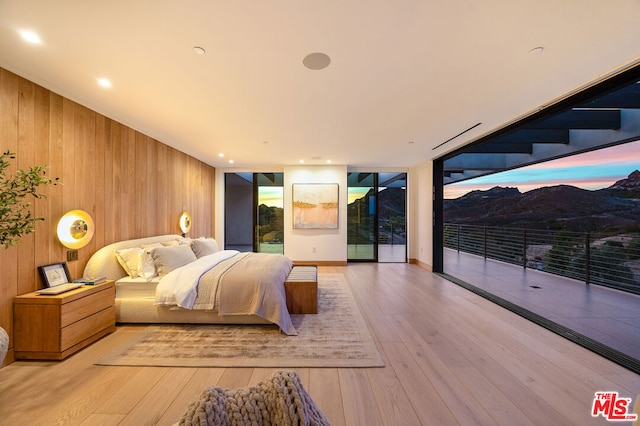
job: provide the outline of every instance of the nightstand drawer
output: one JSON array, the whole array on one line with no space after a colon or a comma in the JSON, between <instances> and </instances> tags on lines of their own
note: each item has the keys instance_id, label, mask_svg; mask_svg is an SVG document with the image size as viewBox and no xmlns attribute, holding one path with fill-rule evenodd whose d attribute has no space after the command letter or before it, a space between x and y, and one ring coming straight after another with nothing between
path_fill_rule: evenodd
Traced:
<instances>
[{"instance_id":1,"label":"nightstand drawer","mask_svg":"<svg viewBox=\"0 0 640 426\"><path fill-rule=\"evenodd\" d=\"M87 286L58 295L42 296L34 292L14 297L14 355L16 359L38 359L61 360L115 330L115 288L113 280L103 284L94 286Z\"/></svg>"},{"instance_id":2,"label":"nightstand drawer","mask_svg":"<svg viewBox=\"0 0 640 426\"><path fill-rule=\"evenodd\" d=\"M60 344L60 350L64 351L72 346L77 344L99 332L107 328L115 325L115 308L111 306L103 310L61 329Z\"/></svg>"},{"instance_id":3,"label":"nightstand drawer","mask_svg":"<svg viewBox=\"0 0 640 426\"><path fill-rule=\"evenodd\" d=\"M86 297L81 298L65 304L61 305L61 327L66 327L92 314L105 309L114 305L115 293L114 287L110 287L104 289L104 290Z\"/></svg>"}]
</instances>

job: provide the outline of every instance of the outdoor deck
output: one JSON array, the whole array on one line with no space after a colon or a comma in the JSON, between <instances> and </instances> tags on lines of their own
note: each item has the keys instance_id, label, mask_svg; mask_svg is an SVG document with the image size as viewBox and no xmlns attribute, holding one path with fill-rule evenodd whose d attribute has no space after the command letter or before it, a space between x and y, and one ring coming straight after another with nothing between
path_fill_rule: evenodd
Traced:
<instances>
[{"instance_id":1,"label":"outdoor deck","mask_svg":"<svg viewBox=\"0 0 640 426\"><path fill-rule=\"evenodd\" d=\"M596 285L587 285L583 282L509 264L445 248L444 255L444 272L452 276L583 335L640 361L640 296Z\"/></svg>"}]
</instances>

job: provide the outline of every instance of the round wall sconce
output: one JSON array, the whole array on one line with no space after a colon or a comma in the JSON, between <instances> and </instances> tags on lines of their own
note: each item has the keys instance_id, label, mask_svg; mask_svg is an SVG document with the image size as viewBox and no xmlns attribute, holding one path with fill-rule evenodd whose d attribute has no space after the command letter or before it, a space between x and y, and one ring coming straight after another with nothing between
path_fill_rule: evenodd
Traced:
<instances>
[{"instance_id":1,"label":"round wall sconce","mask_svg":"<svg viewBox=\"0 0 640 426\"><path fill-rule=\"evenodd\" d=\"M179 224L180 228L183 233L183 236L190 231L192 223L192 220L190 214L186 212L183 212L180 218Z\"/></svg>"},{"instance_id":2,"label":"round wall sconce","mask_svg":"<svg viewBox=\"0 0 640 426\"><path fill-rule=\"evenodd\" d=\"M57 236L61 243L66 247L72 249L78 249L87 245L93 236L95 229L93 220L89 214L82 210L71 210L61 217L58 223L57 230Z\"/></svg>"}]
</instances>

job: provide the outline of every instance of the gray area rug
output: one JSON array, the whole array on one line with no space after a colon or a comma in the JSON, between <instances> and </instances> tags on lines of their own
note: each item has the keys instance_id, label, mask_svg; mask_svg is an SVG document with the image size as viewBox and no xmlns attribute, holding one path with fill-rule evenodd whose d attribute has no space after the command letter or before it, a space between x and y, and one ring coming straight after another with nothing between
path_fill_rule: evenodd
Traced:
<instances>
[{"instance_id":1,"label":"gray area rug","mask_svg":"<svg viewBox=\"0 0 640 426\"><path fill-rule=\"evenodd\" d=\"M318 286L318 314L292 315L292 321L298 332L298 336L286 336L274 325L151 325L134 338L95 363L99 365L193 367L368 367L383 367L384 363L342 274L320 274Z\"/></svg>"}]
</instances>

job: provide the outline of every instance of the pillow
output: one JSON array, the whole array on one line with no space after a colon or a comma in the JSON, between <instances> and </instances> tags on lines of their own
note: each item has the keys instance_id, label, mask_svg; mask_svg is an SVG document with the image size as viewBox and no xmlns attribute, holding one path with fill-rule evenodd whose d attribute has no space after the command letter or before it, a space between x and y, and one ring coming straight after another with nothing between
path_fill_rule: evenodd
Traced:
<instances>
[{"instance_id":1,"label":"pillow","mask_svg":"<svg viewBox=\"0 0 640 426\"><path fill-rule=\"evenodd\" d=\"M164 247L178 245L179 243L180 242L176 239L177 240L172 240L166 241L161 243L161 245L166 246Z\"/></svg>"},{"instance_id":2,"label":"pillow","mask_svg":"<svg viewBox=\"0 0 640 426\"><path fill-rule=\"evenodd\" d=\"M141 254L140 263L138 267L138 276L148 281L157 276L158 274L156 269L155 264L151 255L151 250L156 246L152 247L144 248ZM159 243L157 246L162 247Z\"/></svg>"},{"instance_id":3,"label":"pillow","mask_svg":"<svg viewBox=\"0 0 640 426\"><path fill-rule=\"evenodd\" d=\"M216 253L220 250L215 239L211 238L203 239L205 238L199 238L191 241L191 247L194 253L197 258L208 255Z\"/></svg>"},{"instance_id":4,"label":"pillow","mask_svg":"<svg viewBox=\"0 0 640 426\"><path fill-rule=\"evenodd\" d=\"M136 278L138 275L139 266L142 252L142 248L135 247L133 248L128 248L124 249L116 250L116 257L118 261L126 273L132 278Z\"/></svg>"},{"instance_id":5,"label":"pillow","mask_svg":"<svg viewBox=\"0 0 640 426\"><path fill-rule=\"evenodd\" d=\"M197 260L196 256L189 246L183 245L173 245L171 246L155 248L151 250L151 256L152 258L159 276L162 277L175 269Z\"/></svg>"}]
</instances>

